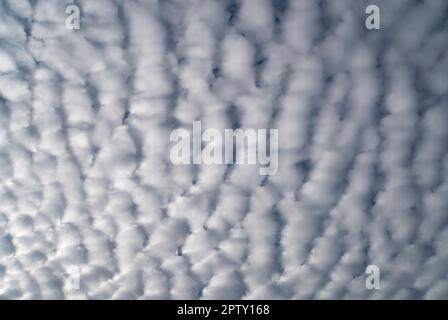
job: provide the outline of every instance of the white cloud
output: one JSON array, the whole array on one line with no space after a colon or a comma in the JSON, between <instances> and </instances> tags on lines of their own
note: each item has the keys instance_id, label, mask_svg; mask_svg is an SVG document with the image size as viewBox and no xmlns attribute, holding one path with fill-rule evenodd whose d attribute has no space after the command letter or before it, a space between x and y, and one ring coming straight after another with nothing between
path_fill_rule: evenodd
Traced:
<instances>
[{"instance_id":1,"label":"white cloud","mask_svg":"<svg viewBox=\"0 0 448 320\"><path fill-rule=\"evenodd\" d=\"M65 1L5 1L0 6L0 298L22 299L162 299L235 298L253 299L448 298L448 286L444 276L448 262L447 212L448 206L447 109L446 0L418 2L397 1L381 3L381 30L364 30L364 1L239 1L233 8L223 1L78 1L81 9L81 29L72 31L65 28ZM189 129L195 119L203 122L203 129L279 129L279 161L277 174L263 178L255 165L173 165L169 159L171 129ZM381 290L370 291L365 288L365 267L373 263L381 268ZM80 268L80 290L72 290L68 284L70 265Z\"/></svg>"}]
</instances>

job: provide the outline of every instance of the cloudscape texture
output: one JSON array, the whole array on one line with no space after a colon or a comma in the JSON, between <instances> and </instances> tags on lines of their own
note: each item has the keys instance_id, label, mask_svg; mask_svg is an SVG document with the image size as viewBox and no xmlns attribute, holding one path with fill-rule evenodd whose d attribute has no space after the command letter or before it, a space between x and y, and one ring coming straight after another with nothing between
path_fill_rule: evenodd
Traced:
<instances>
[{"instance_id":1,"label":"cloudscape texture","mask_svg":"<svg viewBox=\"0 0 448 320\"><path fill-rule=\"evenodd\" d=\"M0 0L0 299L448 299L448 2L444 0L326 0L97 0L93 1L31 0ZM201 121L204 129L275 128L279 130L278 172L271 176L258 175L258 165L173 165L170 159L170 133L179 127L190 130L194 120ZM365 7L371 3L380 7L380 30L367 30ZM66 28L66 6L73 3L81 9L80 30ZM367 265L379 266L381 289L366 289ZM79 271L80 289L71 287L73 266Z\"/></svg>"}]
</instances>

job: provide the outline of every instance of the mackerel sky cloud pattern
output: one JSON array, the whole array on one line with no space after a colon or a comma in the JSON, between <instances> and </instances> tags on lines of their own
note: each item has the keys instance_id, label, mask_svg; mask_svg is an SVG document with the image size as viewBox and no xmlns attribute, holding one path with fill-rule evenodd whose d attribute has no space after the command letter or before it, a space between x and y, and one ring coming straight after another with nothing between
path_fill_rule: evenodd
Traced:
<instances>
[{"instance_id":1,"label":"mackerel sky cloud pattern","mask_svg":"<svg viewBox=\"0 0 448 320\"><path fill-rule=\"evenodd\" d=\"M91 1L37 0L0 0L0 299L448 299L448 2L444 0L419 1L413 0L315 0L99 0ZM272 176L258 175L259 165L174 165L170 160L170 133L177 128L191 129L193 121L201 121L203 129L278 129L278 171ZM381 30L367 30L365 8L372 3L381 9ZM65 8L72 3L81 8L80 30L67 30ZM381 272L381 290L368 290L365 285L367 265L377 265ZM80 289L72 289L68 281L73 265L80 270Z\"/></svg>"}]
</instances>

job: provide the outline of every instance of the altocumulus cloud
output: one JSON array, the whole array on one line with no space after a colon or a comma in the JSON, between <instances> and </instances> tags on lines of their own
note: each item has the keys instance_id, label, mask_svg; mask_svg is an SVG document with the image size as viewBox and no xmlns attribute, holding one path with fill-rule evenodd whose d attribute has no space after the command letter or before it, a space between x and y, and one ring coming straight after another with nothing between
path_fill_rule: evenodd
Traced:
<instances>
[{"instance_id":1,"label":"altocumulus cloud","mask_svg":"<svg viewBox=\"0 0 448 320\"><path fill-rule=\"evenodd\" d=\"M357 1L259 0L250 1L116 0L75 1L81 10L80 30L67 29L65 9L72 1L48 0L4 0L0 2L0 298L11 299L217 299L326 299L448 298L448 48L447 39L448 3L444 0ZM278 172L271 176L259 176L257 165L173 165L170 159L170 133L176 129L191 130L192 121L201 121L204 129L279 129ZM381 30L365 29L365 7L375 3L381 10ZM367 290L365 268L373 264L381 269L381 290ZM73 267L79 271L79 290L70 285Z\"/></svg>"}]
</instances>

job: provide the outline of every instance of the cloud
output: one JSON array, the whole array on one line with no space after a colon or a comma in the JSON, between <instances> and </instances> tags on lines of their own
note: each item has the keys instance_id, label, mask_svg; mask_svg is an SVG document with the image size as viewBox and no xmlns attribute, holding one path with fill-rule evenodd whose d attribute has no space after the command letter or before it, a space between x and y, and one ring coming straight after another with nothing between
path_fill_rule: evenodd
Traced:
<instances>
[{"instance_id":1,"label":"cloud","mask_svg":"<svg viewBox=\"0 0 448 320\"><path fill-rule=\"evenodd\" d=\"M0 298L13 299L430 299L448 298L448 285L444 274L448 264L448 210L447 109L448 71L446 11L448 6L445 0L380 2L381 29L369 31L364 26L366 1L196 1L76 1L81 10L81 29L72 31L65 27L67 1L5 1L0 4ZM279 129L278 172L271 176L260 176L256 165L174 165L170 160L170 133L179 127L190 131L193 120L201 121L204 129ZM373 263L381 269L381 290L367 290L365 268ZM69 280L79 275L80 289L71 289ZM73 266L80 270L78 275L70 274Z\"/></svg>"}]
</instances>

